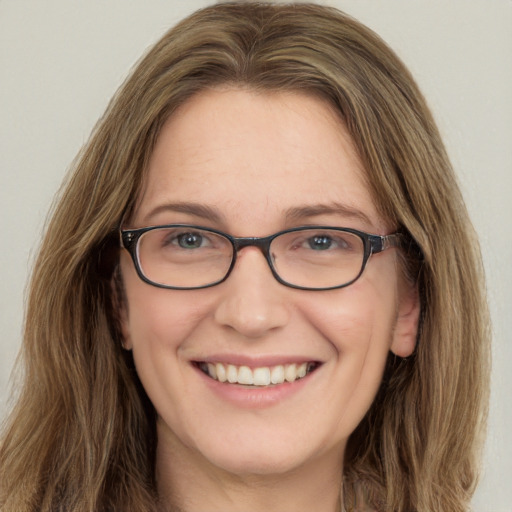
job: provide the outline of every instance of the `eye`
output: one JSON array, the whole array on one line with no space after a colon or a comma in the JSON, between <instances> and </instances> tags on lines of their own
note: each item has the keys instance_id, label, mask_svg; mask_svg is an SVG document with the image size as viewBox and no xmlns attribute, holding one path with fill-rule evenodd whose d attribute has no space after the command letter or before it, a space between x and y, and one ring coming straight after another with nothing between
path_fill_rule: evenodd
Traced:
<instances>
[{"instance_id":1,"label":"eye","mask_svg":"<svg viewBox=\"0 0 512 512\"><path fill-rule=\"evenodd\" d=\"M212 251L230 252L232 247L228 239L221 234L193 227L188 227L165 227L153 230L148 232L145 237L146 245L151 244L152 250L167 253L187 253L190 255L193 251L196 255L200 255L212 254Z\"/></svg>"},{"instance_id":2,"label":"eye","mask_svg":"<svg viewBox=\"0 0 512 512\"><path fill-rule=\"evenodd\" d=\"M347 251L354 247L354 238L349 234L335 233L337 234L329 233L317 233L304 240L303 247L314 251L323 252L337 250Z\"/></svg>"},{"instance_id":3,"label":"eye","mask_svg":"<svg viewBox=\"0 0 512 512\"><path fill-rule=\"evenodd\" d=\"M176 243L181 247L185 249L195 249L201 247L203 244L203 237L200 233L188 232L187 233L183 233L176 236L172 242L172 243Z\"/></svg>"},{"instance_id":4,"label":"eye","mask_svg":"<svg viewBox=\"0 0 512 512\"><path fill-rule=\"evenodd\" d=\"M149 233L154 233L154 241L159 245L161 249L170 250L179 250L177 249L193 250L211 246L211 239L207 234L200 231L192 231L180 229L162 229Z\"/></svg>"},{"instance_id":5,"label":"eye","mask_svg":"<svg viewBox=\"0 0 512 512\"><path fill-rule=\"evenodd\" d=\"M333 241L332 237L325 235L317 235L307 239L307 243L311 249L319 251L327 250L333 245Z\"/></svg>"}]
</instances>

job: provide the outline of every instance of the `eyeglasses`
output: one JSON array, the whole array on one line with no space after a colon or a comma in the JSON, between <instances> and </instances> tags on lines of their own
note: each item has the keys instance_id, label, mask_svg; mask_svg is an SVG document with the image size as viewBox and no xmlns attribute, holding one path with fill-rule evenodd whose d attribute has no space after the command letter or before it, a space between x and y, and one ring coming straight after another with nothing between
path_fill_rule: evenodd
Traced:
<instances>
[{"instance_id":1,"label":"eyeglasses","mask_svg":"<svg viewBox=\"0 0 512 512\"><path fill-rule=\"evenodd\" d=\"M233 237L218 230L193 225L173 224L120 231L121 245L129 251L139 277L148 284L163 288L189 290L214 286L226 280L235 265L238 252L248 246L258 247L264 255L276 280L286 286L306 290L327 290L345 287L355 282L361 275L371 255L395 247L402 247L404 234L396 233L384 236L375 235L348 228L317 226L298 227L282 231L266 237Z\"/></svg>"}]
</instances>

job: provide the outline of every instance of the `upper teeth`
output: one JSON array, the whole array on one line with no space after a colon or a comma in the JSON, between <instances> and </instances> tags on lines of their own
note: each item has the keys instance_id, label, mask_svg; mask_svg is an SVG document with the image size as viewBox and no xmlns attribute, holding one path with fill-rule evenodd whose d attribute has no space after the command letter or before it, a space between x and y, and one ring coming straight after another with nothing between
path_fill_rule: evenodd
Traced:
<instances>
[{"instance_id":1,"label":"upper teeth","mask_svg":"<svg viewBox=\"0 0 512 512\"><path fill-rule=\"evenodd\" d=\"M227 382L236 384L262 386L267 386L271 384L281 384L285 382L292 382L303 377L314 368L315 364L306 362L301 364L293 364L279 365L271 367L260 367L252 369L247 366L236 366L231 364L215 363L200 363L200 368L212 378L221 382Z\"/></svg>"}]
</instances>

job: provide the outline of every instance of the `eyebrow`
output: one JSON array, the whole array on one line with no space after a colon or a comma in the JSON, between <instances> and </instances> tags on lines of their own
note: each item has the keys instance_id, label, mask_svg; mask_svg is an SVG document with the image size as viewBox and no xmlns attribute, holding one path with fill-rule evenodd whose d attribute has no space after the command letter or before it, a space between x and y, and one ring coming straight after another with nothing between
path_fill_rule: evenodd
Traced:
<instances>
[{"instance_id":1,"label":"eyebrow","mask_svg":"<svg viewBox=\"0 0 512 512\"><path fill-rule=\"evenodd\" d=\"M145 221L161 213L168 212L184 213L213 221L218 223L223 220L222 214L215 208L203 204L188 202L180 202L176 203L168 203L160 205L151 210L145 217Z\"/></svg>"},{"instance_id":2,"label":"eyebrow","mask_svg":"<svg viewBox=\"0 0 512 512\"><path fill-rule=\"evenodd\" d=\"M319 204L297 207L290 208L285 211L286 217L289 221L299 221L311 217L322 215L337 215L362 221L368 225L372 225L370 218L363 212L357 208L340 203L335 202L327 204Z\"/></svg>"}]
</instances>

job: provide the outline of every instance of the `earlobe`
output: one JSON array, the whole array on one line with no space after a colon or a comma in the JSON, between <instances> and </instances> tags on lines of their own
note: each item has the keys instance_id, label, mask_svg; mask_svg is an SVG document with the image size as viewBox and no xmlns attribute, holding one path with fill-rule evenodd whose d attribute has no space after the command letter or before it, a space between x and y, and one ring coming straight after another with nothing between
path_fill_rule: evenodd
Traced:
<instances>
[{"instance_id":1,"label":"earlobe","mask_svg":"<svg viewBox=\"0 0 512 512\"><path fill-rule=\"evenodd\" d=\"M410 289L403 293L400 301L395 328L393 335L393 340L390 350L396 355L400 357L407 357L411 355L415 349L419 325L421 307L418 289L417 286L411 286Z\"/></svg>"}]
</instances>

